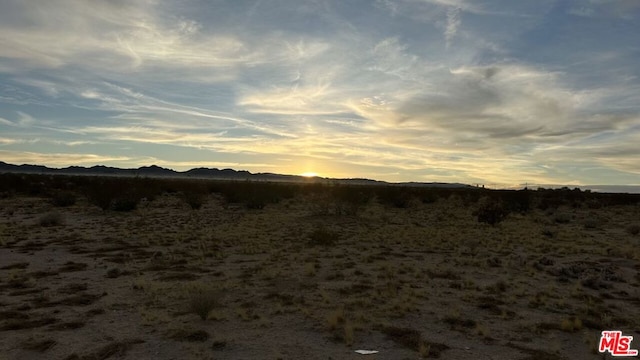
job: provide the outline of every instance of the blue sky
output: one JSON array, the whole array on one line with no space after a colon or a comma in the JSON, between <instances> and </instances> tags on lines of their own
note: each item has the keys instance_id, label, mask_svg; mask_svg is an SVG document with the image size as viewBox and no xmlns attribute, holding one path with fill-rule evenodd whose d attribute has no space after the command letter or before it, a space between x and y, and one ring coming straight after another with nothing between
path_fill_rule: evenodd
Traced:
<instances>
[{"instance_id":1,"label":"blue sky","mask_svg":"<svg viewBox=\"0 0 640 360\"><path fill-rule=\"evenodd\" d=\"M514 185L526 183L549 184L640 184L640 1L632 0L436 0L268 1L54 0L40 1L0 0L0 160L12 163L34 163L57 167L101 164L128 168L154 164L179 170L202 166L294 174L312 172L331 177L362 177L391 181L433 181Z\"/></svg>"}]
</instances>

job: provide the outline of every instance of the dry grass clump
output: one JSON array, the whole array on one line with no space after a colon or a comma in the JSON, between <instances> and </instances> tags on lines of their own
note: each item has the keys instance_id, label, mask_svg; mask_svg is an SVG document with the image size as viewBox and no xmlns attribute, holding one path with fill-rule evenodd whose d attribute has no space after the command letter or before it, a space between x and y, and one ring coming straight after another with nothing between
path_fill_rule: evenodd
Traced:
<instances>
[{"instance_id":1,"label":"dry grass clump","mask_svg":"<svg viewBox=\"0 0 640 360\"><path fill-rule=\"evenodd\" d=\"M599 226L599 222L597 219L589 218L591 219L586 219L583 224L585 229L597 229Z\"/></svg>"},{"instance_id":2,"label":"dry grass clump","mask_svg":"<svg viewBox=\"0 0 640 360\"><path fill-rule=\"evenodd\" d=\"M345 316L344 307L341 306L329 314L327 318L327 324L330 330L334 331L334 338L339 340L343 340L347 346L352 346L354 342L355 324Z\"/></svg>"},{"instance_id":3,"label":"dry grass clump","mask_svg":"<svg viewBox=\"0 0 640 360\"><path fill-rule=\"evenodd\" d=\"M477 217L477 222L487 223L493 226L504 220L508 214L508 211L500 200L488 198L480 199L478 208L473 212Z\"/></svg>"},{"instance_id":4,"label":"dry grass clump","mask_svg":"<svg viewBox=\"0 0 640 360\"><path fill-rule=\"evenodd\" d=\"M335 231L331 230L324 227L318 227L309 234L309 245L314 246L329 246L334 245L338 242L340 235Z\"/></svg>"},{"instance_id":5,"label":"dry grass clump","mask_svg":"<svg viewBox=\"0 0 640 360\"><path fill-rule=\"evenodd\" d=\"M583 324L580 318L576 317L570 317L572 318L567 318L563 319L560 325L560 329L563 331L568 332L573 332L581 330L583 326Z\"/></svg>"},{"instance_id":6,"label":"dry grass clump","mask_svg":"<svg viewBox=\"0 0 640 360\"><path fill-rule=\"evenodd\" d=\"M55 193L51 199L51 202L54 206L59 207L66 207L74 205L76 202L77 198L75 194L71 192L67 191L60 191L56 193Z\"/></svg>"},{"instance_id":7,"label":"dry grass clump","mask_svg":"<svg viewBox=\"0 0 640 360\"><path fill-rule=\"evenodd\" d=\"M382 331L389 339L402 346L413 350L419 352L422 357L429 357L438 358L444 350L450 349L446 344L436 343L429 342L423 339L420 331L414 329L390 326L382 328Z\"/></svg>"},{"instance_id":8,"label":"dry grass clump","mask_svg":"<svg viewBox=\"0 0 640 360\"><path fill-rule=\"evenodd\" d=\"M559 212L555 214L553 218L553 221L559 224L565 224L570 223L572 218L570 213L565 212Z\"/></svg>"},{"instance_id":9,"label":"dry grass clump","mask_svg":"<svg viewBox=\"0 0 640 360\"><path fill-rule=\"evenodd\" d=\"M135 344L139 344L145 341L136 339L135 340L119 341L114 341L104 346L92 353L82 356L76 355L78 354L73 354L65 358L65 360L102 360L110 358L124 358L129 349Z\"/></svg>"},{"instance_id":10,"label":"dry grass clump","mask_svg":"<svg viewBox=\"0 0 640 360\"><path fill-rule=\"evenodd\" d=\"M8 331L30 329L37 328L56 323L59 319L48 317L43 318L30 320L20 319L11 319L0 326L0 331Z\"/></svg>"},{"instance_id":11,"label":"dry grass clump","mask_svg":"<svg viewBox=\"0 0 640 360\"><path fill-rule=\"evenodd\" d=\"M29 265L29 263L27 262L17 262L19 263L15 263L0 267L0 270L5 270L22 269L26 269Z\"/></svg>"},{"instance_id":12,"label":"dry grass clump","mask_svg":"<svg viewBox=\"0 0 640 360\"><path fill-rule=\"evenodd\" d=\"M52 347L57 343L55 340L50 339L38 340L33 338L29 338L21 343L21 348L25 350L36 351L41 353L46 351Z\"/></svg>"},{"instance_id":13,"label":"dry grass clump","mask_svg":"<svg viewBox=\"0 0 640 360\"><path fill-rule=\"evenodd\" d=\"M38 219L38 223L39 225L44 227L57 226L63 225L64 221L64 217L58 212L50 212L43 215Z\"/></svg>"},{"instance_id":14,"label":"dry grass clump","mask_svg":"<svg viewBox=\"0 0 640 360\"><path fill-rule=\"evenodd\" d=\"M138 204L140 199L133 197L123 197L121 198L117 198L112 201L111 206L112 210L120 212L127 212L135 210Z\"/></svg>"},{"instance_id":15,"label":"dry grass clump","mask_svg":"<svg viewBox=\"0 0 640 360\"><path fill-rule=\"evenodd\" d=\"M167 337L174 340L178 341L191 342L203 342L209 339L209 335L206 331L202 330L179 329L175 329L167 333Z\"/></svg>"},{"instance_id":16,"label":"dry grass clump","mask_svg":"<svg viewBox=\"0 0 640 360\"><path fill-rule=\"evenodd\" d=\"M330 330L332 330L336 329L342 324L344 324L345 320L344 308L343 307L339 307L334 311L327 317L327 324Z\"/></svg>"},{"instance_id":17,"label":"dry grass clump","mask_svg":"<svg viewBox=\"0 0 640 360\"><path fill-rule=\"evenodd\" d=\"M640 234L640 225L636 224L634 224L627 227L626 230L630 235L635 235L633 236Z\"/></svg>"},{"instance_id":18,"label":"dry grass clump","mask_svg":"<svg viewBox=\"0 0 640 360\"><path fill-rule=\"evenodd\" d=\"M348 346L352 346L354 341L354 332L355 328L352 322L351 321L347 321L344 326L344 340L346 345Z\"/></svg>"},{"instance_id":19,"label":"dry grass clump","mask_svg":"<svg viewBox=\"0 0 640 360\"><path fill-rule=\"evenodd\" d=\"M195 287L189 291L188 298L188 311L197 314L202 320L206 320L208 317L210 312L216 307L220 305L221 291L217 289L200 285Z\"/></svg>"},{"instance_id":20,"label":"dry grass clump","mask_svg":"<svg viewBox=\"0 0 640 360\"><path fill-rule=\"evenodd\" d=\"M68 261L59 268L59 272L73 272L86 270L88 268L88 264L84 263L79 263L71 261Z\"/></svg>"},{"instance_id":21,"label":"dry grass clump","mask_svg":"<svg viewBox=\"0 0 640 360\"><path fill-rule=\"evenodd\" d=\"M201 208L205 201L205 195L200 193L192 192L185 192L182 196L184 201L194 210L197 210Z\"/></svg>"}]
</instances>

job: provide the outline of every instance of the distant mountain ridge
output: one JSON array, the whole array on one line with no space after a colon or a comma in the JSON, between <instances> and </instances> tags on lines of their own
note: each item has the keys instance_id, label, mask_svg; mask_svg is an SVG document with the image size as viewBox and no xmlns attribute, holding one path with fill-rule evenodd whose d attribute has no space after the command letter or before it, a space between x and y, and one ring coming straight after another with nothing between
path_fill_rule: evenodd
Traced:
<instances>
[{"instance_id":1,"label":"distant mountain ridge","mask_svg":"<svg viewBox=\"0 0 640 360\"><path fill-rule=\"evenodd\" d=\"M133 169L126 169L97 165L91 167L73 166L62 168L50 168L46 166L25 164L21 165L15 165L0 161L0 173L19 173L65 175L108 176L129 176L152 177L185 178L195 178L225 180L240 180L286 182L314 182L354 184L365 185L394 185L417 186L447 187L451 188L470 187L470 185L455 183L440 183L436 182L428 183L407 182L403 183L390 183L383 181L357 178L351 179L339 179L319 177L307 177L296 175L289 175L269 173L254 173L244 170L209 168L195 168L181 172L155 165L145 166Z\"/></svg>"}]
</instances>

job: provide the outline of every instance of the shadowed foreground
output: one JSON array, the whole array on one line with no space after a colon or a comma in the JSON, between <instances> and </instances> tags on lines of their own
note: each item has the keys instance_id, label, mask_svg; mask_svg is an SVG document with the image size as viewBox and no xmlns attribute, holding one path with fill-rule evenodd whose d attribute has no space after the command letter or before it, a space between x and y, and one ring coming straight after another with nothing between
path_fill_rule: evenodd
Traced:
<instances>
[{"instance_id":1,"label":"shadowed foreground","mask_svg":"<svg viewBox=\"0 0 640 360\"><path fill-rule=\"evenodd\" d=\"M85 186L51 190L49 185L32 192L4 190L0 203L0 352L0 358L105 359L109 358L208 359L545 359L602 358L596 349L601 330L616 329L638 337L639 324L640 210L637 200L608 202L567 191L529 197L524 208L511 207L509 197L496 197L495 192L475 190L459 192L372 192L361 186L342 191L327 185L271 197L257 196L269 192L261 185L242 184L241 194L255 194L253 200L217 187L200 192L191 191L205 182L159 187L158 191L119 209L113 197L102 206ZM364 356L353 353L357 349L379 350L379 354Z\"/></svg>"}]
</instances>

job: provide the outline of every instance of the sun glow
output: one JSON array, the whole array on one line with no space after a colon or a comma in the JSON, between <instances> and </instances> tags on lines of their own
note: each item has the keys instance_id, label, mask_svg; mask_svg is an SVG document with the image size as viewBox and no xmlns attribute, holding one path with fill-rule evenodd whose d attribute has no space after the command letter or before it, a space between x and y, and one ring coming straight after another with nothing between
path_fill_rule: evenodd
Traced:
<instances>
[{"instance_id":1,"label":"sun glow","mask_svg":"<svg viewBox=\"0 0 640 360\"><path fill-rule=\"evenodd\" d=\"M300 176L307 177L317 177L318 175L317 173L313 172L305 172L299 175L302 175Z\"/></svg>"}]
</instances>

